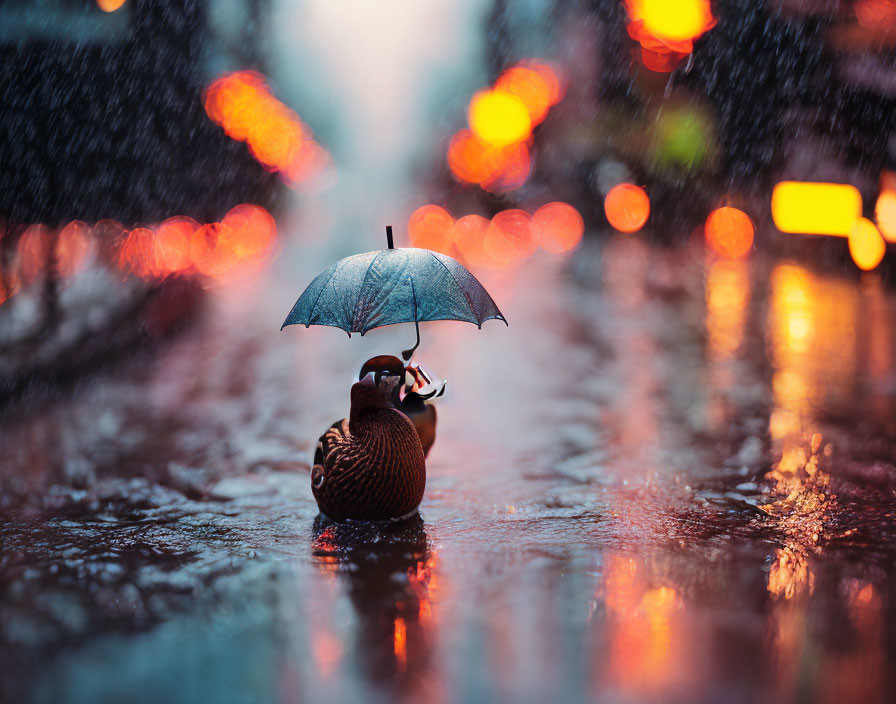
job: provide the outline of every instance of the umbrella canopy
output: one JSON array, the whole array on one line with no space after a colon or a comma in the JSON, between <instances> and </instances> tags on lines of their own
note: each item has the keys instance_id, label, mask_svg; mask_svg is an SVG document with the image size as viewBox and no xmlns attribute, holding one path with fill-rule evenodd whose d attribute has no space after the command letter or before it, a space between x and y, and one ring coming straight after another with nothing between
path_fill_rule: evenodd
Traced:
<instances>
[{"instance_id":1,"label":"umbrella canopy","mask_svg":"<svg viewBox=\"0 0 896 704\"><path fill-rule=\"evenodd\" d=\"M462 265L452 257L426 249L412 248L391 248L347 257L333 264L314 279L295 304L281 327L294 324L336 326L351 334L357 332L363 335L370 329L399 323L441 320L455 320L471 322L478 326L490 319L506 320L482 284Z\"/></svg>"}]
</instances>

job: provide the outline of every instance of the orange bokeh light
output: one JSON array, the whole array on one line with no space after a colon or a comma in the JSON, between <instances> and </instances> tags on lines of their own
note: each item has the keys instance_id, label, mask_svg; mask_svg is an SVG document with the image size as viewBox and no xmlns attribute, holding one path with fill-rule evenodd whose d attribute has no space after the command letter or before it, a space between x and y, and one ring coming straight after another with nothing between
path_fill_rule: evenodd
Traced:
<instances>
[{"instance_id":1,"label":"orange bokeh light","mask_svg":"<svg viewBox=\"0 0 896 704\"><path fill-rule=\"evenodd\" d=\"M50 233L48 228L40 223L29 226L21 236L17 244L18 265L17 276L24 286L39 278L48 265L50 241Z\"/></svg>"},{"instance_id":2,"label":"orange bokeh light","mask_svg":"<svg viewBox=\"0 0 896 704\"><path fill-rule=\"evenodd\" d=\"M119 265L122 269L132 273L142 278L152 278L158 275L160 269L156 255L155 236L152 230L145 228L135 228L128 233L120 248L119 255Z\"/></svg>"},{"instance_id":3,"label":"orange bokeh light","mask_svg":"<svg viewBox=\"0 0 896 704\"><path fill-rule=\"evenodd\" d=\"M550 108L562 98L562 83L553 68L545 63L532 60L518 63L503 72L496 81L494 87L518 98L526 107L533 127L541 123L545 118Z\"/></svg>"},{"instance_id":4,"label":"orange bokeh light","mask_svg":"<svg viewBox=\"0 0 896 704\"><path fill-rule=\"evenodd\" d=\"M253 204L242 204L235 207L225 215L222 222L230 229L230 245L235 255L241 259L254 259L266 254L274 243L277 232L275 219L265 209Z\"/></svg>"},{"instance_id":5,"label":"orange bokeh light","mask_svg":"<svg viewBox=\"0 0 896 704\"><path fill-rule=\"evenodd\" d=\"M509 209L497 213L492 219L487 229L484 241L484 251L496 267L503 267L517 260L529 257L536 251L538 243L531 216L525 211L518 209Z\"/></svg>"},{"instance_id":6,"label":"orange bokeh light","mask_svg":"<svg viewBox=\"0 0 896 704\"><path fill-rule=\"evenodd\" d=\"M217 222L200 226L192 235L190 249L190 255L193 265L197 271L207 276L216 277L226 274L238 264L240 259L234 250L234 232L231 226L222 222Z\"/></svg>"},{"instance_id":7,"label":"orange bokeh light","mask_svg":"<svg viewBox=\"0 0 896 704\"><path fill-rule=\"evenodd\" d=\"M451 242L451 229L455 219L443 208L435 205L425 205L415 210L410 217L408 225L409 238L412 246L445 253L449 253Z\"/></svg>"},{"instance_id":8,"label":"orange bokeh light","mask_svg":"<svg viewBox=\"0 0 896 704\"><path fill-rule=\"evenodd\" d=\"M708 0L625 0L626 8L630 18L627 28L629 35L641 44L643 64L651 71L667 73L675 69L682 59L693 51L693 41L715 25Z\"/></svg>"},{"instance_id":9,"label":"orange bokeh light","mask_svg":"<svg viewBox=\"0 0 896 704\"><path fill-rule=\"evenodd\" d=\"M488 191L502 193L520 187L527 180L531 167L531 159L526 143L518 143L500 147L494 146L480 139L471 130L462 130L453 137L449 145L447 156L448 165L454 175L459 181L478 184Z\"/></svg>"},{"instance_id":10,"label":"orange bokeh light","mask_svg":"<svg viewBox=\"0 0 896 704\"><path fill-rule=\"evenodd\" d=\"M628 183L622 183L611 189L605 198L604 207L607 218L612 227L622 232L634 232L640 230L647 221L650 211L650 203L649 198L644 190L638 186Z\"/></svg>"},{"instance_id":11,"label":"orange bokeh light","mask_svg":"<svg viewBox=\"0 0 896 704\"><path fill-rule=\"evenodd\" d=\"M489 267L493 265L492 261L485 251L484 246L485 238L490 222L487 218L474 214L470 214L457 219L451 228L449 235L459 259L468 267Z\"/></svg>"},{"instance_id":12,"label":"orange bokeh light","mask_svg":"<svg viewBox=\"0 0 896 704\"><path fill-rule=\"evenodd\" d=\"M717 254L723 257L733 259L741 258L749 252L752 246L754 237L754 227L748 215L739 209L728 207L723 207L715 210L708 216L704 228L706 241L710 248Z\"/></svg>"},{"instance_id":13,"label":"orange bokeh light","mask_svg":"<svg viewBox=\"0 0 896 704\"><path fill-rule=\"evenodd\" d=\"M848 245L851 256L858 267L863 270L869 271L877 267L886 252L886 245L880 233L872 222L865 218L859 218L853 226L848 235Z\"/></svg>"},{"instance_id":14,"label":"orange bokeh light","mask_svg":"<svg viewBox=\"0 0 896 704\"><path fill-rule=\"evenodd\" d=\"M176 216L166 220L155 229L155 256L159 274L175 273L189 269L192 263L190 257L190 245L194 232L200 226L198 222L191 218L183 216Z\"/></svg>"},{"instance_id":15,"label":"orange bokeh light","mask_svg":"<svg viewBox=\"0 0 896 704\"><path fill-rule=\"evenodd\" d=\"M669 42L691 41L697 38L716 24L711 12L709 0L625 0L626 8L632 23L641 23L641 29L645 35Z\"/></svg>"},{"instance_id":16,"label":"orange bokeh light","mask_svg":"<svg viewBox=\"0 0 896 704\"><path fill-rule=\"evenodd\" d=\"M204 105L208 116L233 139L247 142L252 155L268 169L282 173L287 181L293 184L309 178L324 161L320 158L321 147L314 142L308 129L294 112L273 96L262 75L252 71L239 71L217 79L205 90Z\"/></svg>"},{"instance_id":17,"label":"orange bokeh light","mask_svg":"<svg viewBox=\"0 0 896 704\"><path fill-rule=\"evenodd\" d=\"M877 200L875 208L875 216L878 228L885 240L892 243L896 242L896 191L890 190L884 190L880 194Z\"/></svg>"},{"instance_id":18,"label":"orange bokeh light","mask_svg":"<svg viewBox=\"0 0 896 704\"><path fill-rule=\"evenodd\" d=\"M584 221L576 209L567 203L559 202L553 202L540 207L534 214L532 220L538 236L538 244L547 251L555 253L563 253L574 249L580 242L584 233Z\"/></svg>"},{"instance_id":19,"label":"orange bokeh light","mask_svg":"<svg viewBox=\"0 0 896 704\"><path fill-rule=\"evenodd\" d=\"M125 4L126 0L96 0L97 7L102 11L111 13L121 8Z\"/></svg>"},{"instance_id":20,"label":"orange bokeh light","mask_svg":"<svg viewBox=\"0 0 896 704\"><path fill-rule=\"evenodd\" d=\"M72 221L60 230L56 240L55 253L55 265L57 273L64 278L74 275L84 267L91 252L95 245L90 233L90 227L83 221Z\"/></svg>"}]
</instances>

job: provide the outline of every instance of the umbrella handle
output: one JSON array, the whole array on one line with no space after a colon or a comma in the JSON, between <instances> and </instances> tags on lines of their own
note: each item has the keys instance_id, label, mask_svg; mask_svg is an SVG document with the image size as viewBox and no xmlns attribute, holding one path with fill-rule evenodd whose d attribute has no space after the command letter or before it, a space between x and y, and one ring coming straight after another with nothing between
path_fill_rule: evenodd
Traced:
<instances>
[{"instance_id":1,"label":"umbrella handle","mask_svg":"<svg viewBox=\"0 0 896 704\"><path fill-rule=\"evenodd\" d=\"M408 362L411 358L415 350L416 350L420 343L419 322L415 319L416 336L417 334L416 344L411 348L402 352L402 356L405 362Z\"/></svg>"}]
</instances>

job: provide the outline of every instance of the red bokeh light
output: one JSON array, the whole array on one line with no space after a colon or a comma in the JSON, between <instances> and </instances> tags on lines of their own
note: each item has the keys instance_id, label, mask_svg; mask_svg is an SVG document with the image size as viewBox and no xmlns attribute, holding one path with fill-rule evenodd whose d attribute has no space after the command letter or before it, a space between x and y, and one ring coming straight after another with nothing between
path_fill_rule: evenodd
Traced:
<instances>
[{"instance_id":1,"label":"red bokeh light","mask_svg":"<svg viewBox=\"0 0 896 704\"><path fill-rule=\"evenodd\" d=\"M547 251L555 253L563 253L574 249L582 239L584 232L584 220L575 208L565 202L553 202L540 207L534 214L532 220L538 236L538 244Z\"/></svg>"},{"instance_id":2,"label":"red bokeh light","mask_svg":"<svg viewBox=\"0 0 896 704\"><path fill-rule=\"evenodd\" d=\"M606 215L609 222L614 228L622 232L634 232L640 230L647 221L650 211L650 203L649 198L643 189L633 184L627 183L622 183L610 190L605 199L604 206Z\"/></svg>"}]
</instances>

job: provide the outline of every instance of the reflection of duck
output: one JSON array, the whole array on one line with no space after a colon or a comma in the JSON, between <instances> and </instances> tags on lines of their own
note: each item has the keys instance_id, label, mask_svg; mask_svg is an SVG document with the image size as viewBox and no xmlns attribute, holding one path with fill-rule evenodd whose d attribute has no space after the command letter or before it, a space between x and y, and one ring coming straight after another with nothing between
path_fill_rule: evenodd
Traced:
<instances>
[{"instance_id":1,"label":"reflection of duck","mask_svg":"<svg viewBox=\"0 0 896 704\"><path fill-rule=\"evenodd\" d=\"M431 685L433 628L432 607L429 591L436 558L429 548L429 541L422 518L418 514L405 522L390 524L334 523L319 515L313 523L312 550L315 562L324 573L336 573L345 587L357 620L355 651L364 679L386 690L386 699L402 701L424 701Z\"/></svg>"},{"instance_id":2,"label":"reflection of duck","mask_svg":"<svg viewBox=\"0 0 896 704\"><path fill-rule=\"evenodd\" d=\"M405 375L405 396L401 397L400 390L397 386L390 399L393 406L407 415L413 423L418 433L423 448L424 456L427 456L435 440L437 416L434 406L426 401L441 396L445 389L445 381L439 387L418 365L405 367L402 361L397 357L389 355L379 355L368 360L361 368L359 378L363 378L367 373L378 370L388 370L390 374Z\"/></svg>"},{"instance_id":3,"label":"reflection of duck","mask_svg":"<svg viewBox=\"0 0 896 704\"><path fill-rule=\"evenodd\" d=\"M418 435L407 416L393 407L392 399L404 377L392 373L387 369L377 369L366 374L352 386L349 418L336 422L320 437L311 474L312 490L321 512L332 519L384 520L403 517L415 511L421 500L425 489L425 460Z\"/></svg>"}]
</instances>

